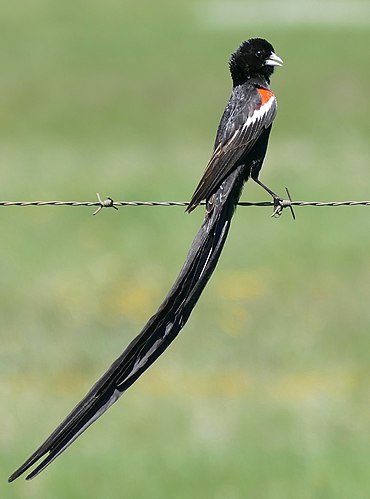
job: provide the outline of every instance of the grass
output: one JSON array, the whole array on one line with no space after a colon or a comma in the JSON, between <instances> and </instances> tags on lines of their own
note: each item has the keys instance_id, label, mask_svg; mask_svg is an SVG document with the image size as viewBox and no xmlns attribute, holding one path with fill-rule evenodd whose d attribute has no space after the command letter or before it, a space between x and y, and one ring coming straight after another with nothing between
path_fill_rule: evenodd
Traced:
<instances>
[{"instance_id":1,"label":"grass","mask_svg":"<svg viewBox=\"0 0 370 499\"><path fill-rule=\"evenodd\" d=\"M295 224L286 213L279 221L270 219L268 209L242 208L237 212L221 262L183 333L149 372L110 411L44 473L32 482L5 483L8 475L34 450L141 328L171 286L201 220L201 212L186 217L181 208L134 208L106 211L95 218L84 208L4 208L1 214L0 305L0 468L2 498L175 498L331 499L364 498L370 495L368 402L370 312L369 217L368 208L297 208ZM201 22L197 5L190 2L62 2L35 0L2 7L0 106L1 199L93 199L96 192L118 199L188 199L208 160L217 123L230 89L226 60L240 41L257 33L270 39L286 65L274 75L273 84L280 106L261 178L280 192L286 184L296 199L369 199L369 163L368 26L260 25L216 26ZM266 199L255 185L246 185L244 199Z\"/></svg>"}]
</instances>

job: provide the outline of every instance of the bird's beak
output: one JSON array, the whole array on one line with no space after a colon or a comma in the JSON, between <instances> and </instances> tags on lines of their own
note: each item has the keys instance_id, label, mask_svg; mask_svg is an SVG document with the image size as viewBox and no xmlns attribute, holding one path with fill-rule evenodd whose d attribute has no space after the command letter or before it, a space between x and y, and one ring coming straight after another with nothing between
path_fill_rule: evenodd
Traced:
<instances>
[{"instance_id":1,"label":"bird's beak","mask_svg":"<svg viewBox=\"0 0 370 499\"><path fill-rule=\"evenodd\" d=\"M265 64L265 65L270 66L282 66L283 64L283 60L273 52L272 52L268 59L266 59Z\"/></svg>"}]
</instances>

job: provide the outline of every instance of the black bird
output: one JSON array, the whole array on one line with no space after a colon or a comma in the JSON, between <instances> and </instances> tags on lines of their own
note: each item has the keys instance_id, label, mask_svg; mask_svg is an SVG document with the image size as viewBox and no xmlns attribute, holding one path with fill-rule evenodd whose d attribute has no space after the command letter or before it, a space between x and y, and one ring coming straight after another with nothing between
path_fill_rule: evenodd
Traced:
<instances>
[{"instance_id":1,"label":"black bird","mask_svg":"<svg viewBox=\"0 0 370 499\"><path fill-rule=\"evenodd\" d=\"M242 43L231 57L229 63L233 84L232 93L219 125L212 157L187 209L189 213L203 200L208 201L205 218L193 242L184 264L174 284L156 313L152 316L139 334L66 418L25 463L10 476L9 481L13 481L37 462L41 457L46 456L26 478L31 479L41 472L111 406L164 351L175 338L185 324L215 268L227 236L234 211L241 194L244 183L250 178L262 186L273 198L277 212L282 209L281 199L258 179L266 151L272 124L276 114L276 98L269 85L274 66L282 66L282 61L275 53L271 44L261 38L253 38Z\"/></svg>"}]
</instances>

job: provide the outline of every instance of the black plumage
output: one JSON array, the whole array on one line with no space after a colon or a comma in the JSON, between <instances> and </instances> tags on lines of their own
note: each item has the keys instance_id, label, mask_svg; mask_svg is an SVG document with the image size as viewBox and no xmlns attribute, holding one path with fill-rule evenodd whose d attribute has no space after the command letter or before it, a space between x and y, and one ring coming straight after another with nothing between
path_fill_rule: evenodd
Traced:
<instances>
[{"instance_id":1,"label":"black plumage","mask_svg":"<svg viewBox=\"0 0 370 499\"><path fill-rule=\"evenodd\" d=\"M276 113L276 99L269 87L270 78L274 67L283 63L274 53L273 47L263 39L252 39L243 43L230 59L230 69L233 81L233 91L218 128L213 155L188 207L191 212L203 199L207 200L207 208L204 220L193 242L182 269L163 303L137 336L66 418L26 462L10 476L9 481L13 481L46 455L44 459L26 478L31 479L39 473L67 448L81 433L105 412L166 349L184 326L216 266L227 236L233 214L245 181L250 177L262 185L276 199L280 199L257 179L266 151L271 126Z\"/></svg>"},{"instance_id":2,"label":"black plumage","mask_svg":"<svg viewBox=\"0 0 370 499\"><path fill-rule=\"evenodd\" d=\"M281 66L282 62L274 53L273 47L266 41L261 39L252 39L243 43L231 57L229 64L233 82L233 90L220 122L215 141L214 151L205 172L194 193L187 210L190 213L202 200L209 199L228 175L240 164L244 164L245 181L250 176L256 180L262 165L266 150L272 123L276 114L276 99L269 86L274 65L264 63L269 60Z\"/></svg>"}]
</instances>

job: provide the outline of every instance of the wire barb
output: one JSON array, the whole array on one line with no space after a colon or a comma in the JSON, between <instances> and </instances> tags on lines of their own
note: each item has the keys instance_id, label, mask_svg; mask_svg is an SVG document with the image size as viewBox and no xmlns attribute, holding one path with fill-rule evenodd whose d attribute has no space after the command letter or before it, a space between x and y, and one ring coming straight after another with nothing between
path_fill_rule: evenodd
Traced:
<instances>
[{"instance_id":1,"label":"wire barb","mask_svg":"<svg viewBox=\"0 0 370 499\"><path fill-rule=\"evenodd\" d=\"M99 193L97 193L97 196L99 204L98 208L97 208L93 214L93 216L98 214L103 208L107 208L111 207L118 211L117 205L116 207L113 200L111 197L108 197L104 200L102 200Z\"/></svg>"},{"instance_id":2,"label":"wire barb","mask_svg":"<svg viewBox=\"0 0 370 499\"><path fill-rule=\"evenodd\" d=\"M293 211L292 203L292 199L289 191L287 187L285 187L286 192L289 200L289 204L288 202L287 207L289 207L293 220L295 220L296 219L294 209Z\"/></svg>"}]
</instances>

